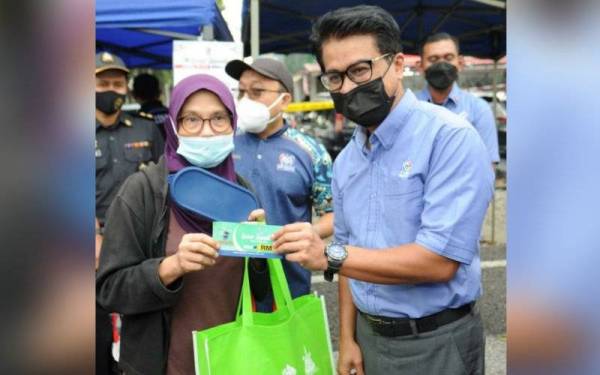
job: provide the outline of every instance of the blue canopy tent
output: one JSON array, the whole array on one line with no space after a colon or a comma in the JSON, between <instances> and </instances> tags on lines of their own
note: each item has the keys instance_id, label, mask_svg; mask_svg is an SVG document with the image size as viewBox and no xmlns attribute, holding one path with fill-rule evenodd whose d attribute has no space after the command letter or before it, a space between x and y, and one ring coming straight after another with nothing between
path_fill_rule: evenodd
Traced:
<instances>
[{"instance_id":1,"label":"blue canopy tent","mask_svg":"<svg viewBox=\"0 0 600 375\"><path fill-rule=\"evenodd\" d=\"M233 41L232 36L214 0L96 0L96 51L108 50L123 58L129 68L148 67L158 69L171 69L172 41L177 39L182 40L198 40L199 35L205 33L205 40Z\"/></svg>"},{"instance_id":2,"label":"blue canopy tent","mask_svg":"<svg viewBox=\"0 0 600 375\"><path fill-rule=\"evenodd\" d=\"M392 14L400 26L405 53L417 54L420 43L430 34L443 31L458 37L461 43L461 52L466 55L498 60L506 54L506 0L492 0L379 0L368 3L381 6ZM244 0L242 37L246 47L245 55L250 55L251 29L251 21L250 2L258 1L260 53L278 53L311 52L309 38L312 22L328 11L341 7L361 4L365 1L345 0L313 0L299 1L277 0Z\"/></svg>"}]
</instances>

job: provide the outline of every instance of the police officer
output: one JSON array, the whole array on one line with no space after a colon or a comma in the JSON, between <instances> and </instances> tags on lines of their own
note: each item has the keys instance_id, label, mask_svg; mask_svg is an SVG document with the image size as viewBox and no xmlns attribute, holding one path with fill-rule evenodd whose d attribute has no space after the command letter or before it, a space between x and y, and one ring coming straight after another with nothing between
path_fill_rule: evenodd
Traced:
<instances>
[{"instance_id":1,"label":"police officer","mask_svg":"<svg viewBox=\"0 0 600 375\"><path fill-rule=\"evenodd\" d=\"M164 138L165 132L163 125L165 120L168 115L168 108L165 107L160 100L161 91L158 79L153 75L147 73L143 73L135 76L133 83L133 96L137 102L141 105L138 115L151 120L156 124Z\"/></svg>"},{"instance_id":2,"label":"police officer","mask_svg":"<svg viewBox=\"0 0 600 375\"><path fill-rule=\"evenodd\" d=\"M127 92L127 76L129 71L119 57L107 52L101 52L96 57L96 142L95 146L96 168L96 216L103 227L105 213L122 182L131 174L143 168L151 161L158 161L159 156L163 153L164 143L160 134L152 122L145 118L133 115L126 114L121 111Z\"/></svg>"},{"instance_id":3,"label":"police officer","mask_svg":"<svg viewBox=\"0 0 600 375\"><path fill-rule=\"evenodd\" d=\"M95 144L96 178L96 264L99 257L105 216L107 210L121 185L128 176L143 168L151 161L156 161L163 152L164 144L160 133L152 121L140 117L123 113L121 109L127 94L127 80L129 71L119 57L108 52L101 52L96 55L96 131ZM110 352L112 340L110 319L108 313L97 307L96 318L96 374L111 374L113 363Z\"/></svg>"}]
</instances>

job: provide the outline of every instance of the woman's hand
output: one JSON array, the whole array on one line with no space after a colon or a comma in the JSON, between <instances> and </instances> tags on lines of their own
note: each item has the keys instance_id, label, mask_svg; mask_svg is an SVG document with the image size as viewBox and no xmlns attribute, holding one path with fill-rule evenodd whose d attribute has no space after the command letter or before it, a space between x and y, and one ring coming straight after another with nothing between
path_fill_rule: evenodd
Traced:
<instances>
[{"instance_id":1,"label":"woman's hand","mask_svg":"<svg viewBox=\"0 0 600 375\"><path fill-rule=\"evenodd\" d=\"M219 243L206 234L202 233L190 233L184 235L175 254L165 258L161 263L159 267L159 276L164 285L168 286L176 280L189 272L199 271L214 265L218 256Z\"/></svg>"},{"instance_id":2,"label":"woman's hand","mask_svg":"<svg viewBox=\"0 0 600 375\"><path fill-rule=\"evenodd\" d=\"M256 209L251 212L248 218L248 221L253 222L264 222L266 221L266 217L264 209Z\"/></svg>"}]
</instances>

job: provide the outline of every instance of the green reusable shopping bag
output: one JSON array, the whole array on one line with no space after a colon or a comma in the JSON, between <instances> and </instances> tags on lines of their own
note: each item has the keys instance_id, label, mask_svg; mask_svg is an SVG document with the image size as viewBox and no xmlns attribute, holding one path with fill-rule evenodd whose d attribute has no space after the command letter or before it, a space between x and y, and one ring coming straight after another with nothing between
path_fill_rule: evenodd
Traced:
<instances>
[{"instance_id":1,"label":"green reusable shopping bag","mask_svg":"<svg viewBox=\"0 0 600 375\"><path fill-rule=\"evenodd\" d=\"M334 373L333 358L324 298L311 294L292 299L280 259L267 259L277 312L263 313L253 312L252 308L247 257L237 317L235 321L205 330L192 332L193 338L196 375L233 375L237 374L260 375L330 375Z\"/></svg>"}]
</instances>

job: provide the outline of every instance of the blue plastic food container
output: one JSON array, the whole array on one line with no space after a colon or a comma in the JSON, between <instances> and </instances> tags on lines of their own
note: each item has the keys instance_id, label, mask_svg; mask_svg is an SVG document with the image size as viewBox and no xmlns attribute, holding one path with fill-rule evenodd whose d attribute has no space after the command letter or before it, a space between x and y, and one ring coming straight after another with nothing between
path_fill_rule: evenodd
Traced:
<instances>
[{"instance_id":1,"label":"blue plastic food container","mask_svg":"<svg viewBox=\"0 0 600 375\"><path fill-rule=\"evenodd\" d=\"M172 199L177 205L202 217L212 221L242 222L247 220L250 213L259 207L257 199L250 191L223 178L198 167L187 167L169 176L169 193Z\"/></svg>"}]
</instances>

